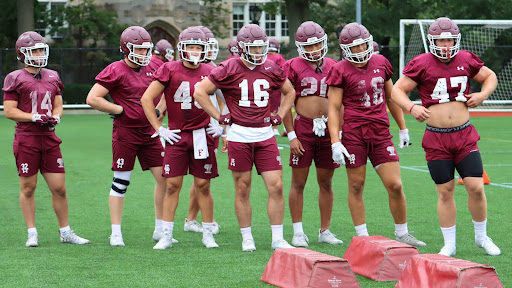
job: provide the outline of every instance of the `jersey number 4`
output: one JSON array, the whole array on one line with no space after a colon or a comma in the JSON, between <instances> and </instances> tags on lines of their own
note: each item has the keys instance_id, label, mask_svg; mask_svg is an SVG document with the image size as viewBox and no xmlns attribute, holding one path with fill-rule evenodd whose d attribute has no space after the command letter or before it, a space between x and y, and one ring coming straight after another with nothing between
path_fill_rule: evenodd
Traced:
<instances>
[{"instance_id":1,"label":"jersey number 4","mask_svg":"<svg viewBox=\"0 0 512 288\"><path fill-rule=\"evenodd\" d=\"M256 79L253 83L254 104L258 107L267 107L269 98L269 93L262 89L269 89L270 86L267 80L263 79ZM239 101L239 106L244 107L250 107L251 103L249 99L249 93L248 80L244 79L239 85L241 89L241 98Z\"/></svg>"},{"instance_id":2,"label":"jersey number 4","mask_svg":"<svg viewBox=\"0 0 512 288\"><path fill-rule=\"evenodd\" d=\"M174 102L181 103L181 109L184 110L192 109L192 99L190 87L190 82L186 81L183 81L178 88L175 93L173 99L174 97ZM198 102L194 100L194 104L198 109L202 109ZM194 86L196 89L200 82L197 82Z\"/></svg>"},{"instance_id":3,"label":"jersey number 4","mask_svg":"<svg viewBox=\"0 0 512 288\"><path fill-rule=\"evenodd\" d=\"M439 104L440 103L450 102L447 83L447 78L439 78L433 91L431 95L432 99L439 100ZM449 82L451 87L458 87L460 84L460 89L456 96L455 101L466 102L466 98L464 92L467 86L468 78L467 76L457 76L455 77L450 77Z\"/></svg>"}]
</instances>

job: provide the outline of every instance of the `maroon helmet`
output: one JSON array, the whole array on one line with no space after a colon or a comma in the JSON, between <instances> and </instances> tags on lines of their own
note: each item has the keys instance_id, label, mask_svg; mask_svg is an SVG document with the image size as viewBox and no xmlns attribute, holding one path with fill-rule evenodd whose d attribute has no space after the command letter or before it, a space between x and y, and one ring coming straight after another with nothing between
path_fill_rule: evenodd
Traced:
<instances>
[{"instance_id":1,"label":"maroon helmet","mask_svg":"<svg viewBox=\"0 0 512 288\"><path fill-rule=\"evenodd\" d=\"M456 55L459 51L460 47L461 34L457 25L454 21L446 17L442 17L437 19L430 25L427 36L429 43L430 52L437 57L441 59L450 59ZM435 40L439 39L454 39L455 44L451 47L441 47L436 45Z\"/></svg>"},{"instance_id":2,"label":"maroon helmet","mask_svg":"<svg viewBox=\"0 0 512 288\"><path fill-rule=\"evenodd\" d=\"M204 32L207 39L208 45L208 49L209 49L207 54L206 59L212 61L216 60L217 56L218 56L219 48L218 40L216 40L214 35L209 28L208 28L204 26L197 26Z\"/></svg>"},{"instance_id":3,"label":"maroon helmet","mask_svg":"<svg viewBox=\"0 0 512 288\"><path fill-rule=\"evenodd\" d=\"M38 67L44 67L47 65L49 54L49 47L46 43L43 37L39 34L35 32L31 31L27 31L20 35L16 42L16 49L17 59L23 63L29 66ZM33 54L36 49L43 49L43 56L34 56Z\"/></svg>"},{"instance_id":4,"label":"maroon helmet","mask_svg":"<svg viewBox=\"0 0 512 288\"><path fill-rule=\"evenodd\" d=\"M228 43L228 49L231 55L236 56L234 55L239 55L239 53L238 44L236 40L233 40Z\"/></svg>"},{"instance_id":5,"label":"maroon helmet","mask_svg":"<svg viewBox=\"0 0 512 288\"><path fill-rule=\"evenodd\" d=\"M132 26L127 28L122 32L120 42L120 48L129 61L140 66L145 66L149 64L151 59L151 50L153 47L153 45L150 34L143 28L139 26ZM148 49L147 50L146 54L136 54L135 51L136 48Z\"/></svg>"},{"instance_id":6,"label":"maroon helmet","mask_svg":"<svg viewBox=\"0 0 512 288\"><path fill-rule=\"evenodd\" d=\"M180 58L189 62L193 62L195 66L200 62L205 62L208 49L208 44L206 36L204 32L197 26L193 26L187 28L181 32L179 36L178 49L180 53ZM203 48L201 52L187 52L187 45L199 45Z\"/></svg>"},{"instance_id":7,"label":"maroon helmet","mask_svg":"<svg viewBox=\"0 0 512 288\"><path fill-rule=\"evenodd\" d=\"M303 23L298 27L295 38L295 42L299 55L306 60L311 61L318 61L322 59L326 54L328 50L327 41L327 35L324 31L322 27L318 24L312 21L308 21ZM322 45L320 49L313 51L306 51L305 47L311 45L318 44L316 43L321 43Z\"/></svg>"},{"instance_id":8,"label":"maroon helmet","mask_svg":"<svg viewBox=\"0 0 512 288\"><path fill-rule=\"evenodd\" d=\"M269 38L269 46L268 50L270 51L274 51L275 52L280 53L280 44L278 40L274 38Z\"/></svg>"},{"instance_id":9,"label":"maroon helmet","mask_svg":"<svg viewBox=\"0 0 512 288\"><path fill-rule=\"evenodd\" d=\"M174 50L172 44L165 39L160 39L162 40L158 41L154 48L154 53L157 55L163 55L166 60L171 62L174 58Z\"/></svg>"},{"instance_id":10,"label":"maroon helmet","mask_svg":"<svg viewBox=\"0 0 512 288\"><path fill-rule=\"evenodd\" d=\"M345 52L345 56L348 61L355 63L366 63L370 59L373 54L373 37L366 28L362 25L358 23L353 22L346 25L341 32L339 38L340 45L341 49ZM366 43L366 50L356 53L352 53L351 47L357 46Z\"/></svg>"},{"instance_id":11,"label":"maroon helmet","mask_svg":"<svg viewBox=\"0 0 512 288\"><path fill-rule=\"evenodd\" d=\"M373 53L376 54L380 54L380 48L378 43L374 41L373 42Z\"/></svg>"},{"instance_id":12,"label":"maroon helmet","mask_svg":"<svg viewBox=\"0 0 512 288\"><path fill-rule=\"evenodd\" d=\"M263 64L266 60L268 51L269 42L267 36L262 28L255 24L247 24L242 27L239 31L237 35L238 48L240 52L241 58L250 63L254 65L259 65Z\"/></svg>"}]
</instances>

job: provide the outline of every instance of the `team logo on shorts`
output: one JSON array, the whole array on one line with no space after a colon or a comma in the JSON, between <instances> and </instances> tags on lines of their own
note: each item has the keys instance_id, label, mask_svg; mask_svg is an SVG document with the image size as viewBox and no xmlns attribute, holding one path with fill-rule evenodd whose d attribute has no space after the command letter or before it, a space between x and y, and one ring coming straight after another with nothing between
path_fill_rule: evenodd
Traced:
<instances>
[{"instance_id":1,"label":"team logo on shorts","mask_svg":"<svg viewBox=\"0 0 512 288\"><path fill-rule=\"evenodd\" d=\"M28 163L21 163L21 167L22 173L27 173L29 172Z\"/></svg>"},{"instance_id":2,"label":"team logo on shorts","mask_svg":"<svg viewBox=\"0 0 512 288\"><path fill-rule=\"evenodd\" d=\"M212 169L213 165L211 164L205 164L204 166L205 170L205 174L210 174L212 173Z\"/></svg>"},{"instance_id":3,"label":"team logo on shorts","mask_svg":"<svg viewBox=\"0 0 512 288\"><path fill-rule=\"evenodd\" d=\"M350 156L348 160L349 160L350 164L356 165L355 164L355 160L356 162L355 155L356 154L350 154Z\"/></svg>"},{"instance_id":4,"label":"team logo on shorts","mask_svg":"<svg viewBox=\"0 0 512 288\"><path fill-rule=\"evenodd\" d=\"M299 163L299 157L295 155L293 155L292 158L292 164L294 165L298 165Z\"/></svg>"},{"instance_id":5,"label":"team logo on shorts","mask_svg":"<svg viewBox=\"0 0 512 288\"><path fill-rule=\"evenodd\" d=\"M62 158L58 158L57 160L58 166L58 168L64 168L63 159Z\"/></svg>"},{"instance_id":6,"label":"team logo on shorts","mask_svg":"<svg viewBox=\"0 0 512 288\"><path fill-rule=\"evenodd\" d=\"M387 149L388 153L389 151L389 156L396 156L396 154L395 147L393 146L388 146Z\"/></svg>"},{"instance_id":7,"label":"team logo on shorts","mask_svg":"<svg viewBox=\"0 0 512 288\"><path fill-rule=\"evenodd\" d=\"M277 162L278 160L279 166L282 166L281 160L281 156L277 156L276 158Z\"/></svg>"},{"instance_id":8,"label":"team logo on shorts","mask_svg":"<svg viewBox=\"0 0 512 288\"><path fill-rule=\"evenodd\" d=\"M235 160L233 157L230 161L230 166L231 166L235 167L236 165L235 164Z\"/></svg>"},{"instance_id":9,"label":"team logo on shorts","mask_svg":"<svg viewBox=\"0 0 512 288\"><path fill-rule=\"evenodd\" d=\"M170 174L170 168L169 164L166 164L164 167L164 173L166 174Z\"/></svg>"},{"instance_id":10,"label":"team logo on shorts","mask_svg":"<svg viewBox=\"0 0 512 288\"><path fill-rule=\"evenodd\" d=\"M123 168L124 164L124 158L118 158L116 162L117 166L117 168Z\"/></svg>"}]
</instances>

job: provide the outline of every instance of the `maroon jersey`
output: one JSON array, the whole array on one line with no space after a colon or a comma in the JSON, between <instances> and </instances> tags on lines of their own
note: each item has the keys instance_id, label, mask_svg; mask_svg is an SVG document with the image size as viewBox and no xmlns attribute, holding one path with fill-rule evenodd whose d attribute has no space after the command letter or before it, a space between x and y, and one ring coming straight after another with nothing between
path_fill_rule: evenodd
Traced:
<instances>
[{"instance_id":1,"label":"maroon jersey","mask_svg":"<svg viewBox=\"0 0 512 288\"><path fill-rule=\"evenodd\" d=\"M157 71L165 62L159 58L155 55L152 55L151 62L150 60L149 66L153 69L153 73ZM155 107L157 106L160 101L161 98L163 94L162 92L158 97L154 99L154 103ZM167 111L168 110L164 111L167 112Z\"/></svg>"},{"instance_id":2,"label":"maroon jersey","mask_svg":"<svg viewBox=\"0 0 512 288\"><path fill-rule=\"evenodd\" d=\"M454 101L467 102L466 94L470 94L470 84L469 79L474 77L484 65L477 55L469 51L461 50L450 62L444 63L438 60L437 57L428 52L417 56L410 61L403 70L403 74L407 76L419 84L417 86L423 106L427 108L432 105Z\"/></svg>"},{"instance_id":3,"label":"maroon jersey","mask_svg":"<svg viewBox=\"0 0 512 288\"><path fill-rule=\"evenodd\" d=\"M145 66L135 69L129 67L123 59L112 63L96 76L96 82L107 89L114 103L122 106L124 110L124 114L120 117L114 119L114 125L128 127L144 127L150 125L144 113L140 100L145 91L153 79L153 70L150 65Z\"/></svg>"},{"instance_id":4,"label":"maroon jersey","mask_svg":"<svg viewBox=\"0 0 512 288\"><path fill-rule=\"evenodd\" d=\"M202 64L196 69L191 69L184 66L182 61L174 61L166 63L159 68L153 77L165 86L164 93L167 105L168 115L168 125L169 129L179 129L183 131L190 131L207 127L211 117L207 114L193 97L195 88L202 80L208 76L213 68L211 65Z\"/></svg>"},{"instance_id":5,"label":"maroon jersey","mask_svg":"<svg viewBox=\"0 0 512 288\"><path fill-rule=\"evenodd\" d=\"M364 67L359 68L354 66L347 60L340 61L332 68L328 74L326 82L329 86L339 87L343 89L344 122L353 127L355 127L372 122L377 122L389 126L389 118L387 114L384 85L393 75L393 68L387 59L383 55L375 54Z\"/></svg>"},{"instance_id":6,"label":"maroon jersey","mask_svg":"<svg viewBox=\"0 0 512 288\"><path fill-rule=\"evenodd\" d=\"M57 72L49 69L42 68L40 72L41 78L35 78L34 75L24 69L17 70L12 72L6 76L2 90L4 91L4 101L18 101L17 108L24 112L35 114L39 114L52 115L53 107L55 96L60 95L64 87ZM31 122L17 122L15 130L15 134L22 135L34 135L53 134L54 132L50 130L50 126Z\"/></svg>"},{"instance_id":7,"label":"maroon jersey","mask_svg":"<svg viewBox=\"0 0 512 288\"><path fill-rule=\"evenodd\" d=\"M283 55L278 53L279 54L268 54L267 56L267 60L271 60L277 64L278 66L283 68L283 66L286 61L286 60Z\"/></svg>"},{"instance_id":8,"label":"maroon jersey","mask_svg":"<svg viewBox=\"0 0 512 288\"><path fill-rule=\"evenodd\" d=\"M323 64L321 68L322 72L318 71L318 74L315 68L308 63L309 62L301 57L297 57L287 61L284 65L284 71L294 87L296 92L295 104L296 104L300 96L310 96L312 95L327 98L328 87L326 81L327 74L336 63L336 61L330 58L324 57Z\"/></svg>"},{"instance_id":9,"label":"maroon jersey","mask_svg":"<svg viewBox=\"0 0 512 288\"><path fill-rule=\"evenodd\" d=\"M286 77L283 70L272 61L266 61L264 64L255 66L252 70L245 65L241 59L231 59L212 70L209 79L222 91L231 115L233 123L248 127L262 127L269 126L270 108L269 98L272 91L280 89L284 84Z\"/></svg>"}]
</instances>

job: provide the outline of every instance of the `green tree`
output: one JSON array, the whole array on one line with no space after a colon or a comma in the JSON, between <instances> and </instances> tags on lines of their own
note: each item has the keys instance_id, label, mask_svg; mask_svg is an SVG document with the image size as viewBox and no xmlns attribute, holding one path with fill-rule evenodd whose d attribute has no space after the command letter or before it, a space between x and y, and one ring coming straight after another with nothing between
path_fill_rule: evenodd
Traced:
<instances>
[{"instance_id":1,"label":"green tree","mask_svg":"<svg viewBox=\"0 0 512 288\"><path fill-rule=\"evenodd\" d=\"M228 21L226 21L226 16L229 16L231 14L231 10L227 9L227 2L220 0L203 0L204 4L201 8L198 14L201 24L202 25L209 28L215 36L217 38L224 38L230 36L230 26Z\"/></svg>"}]
</instances>

